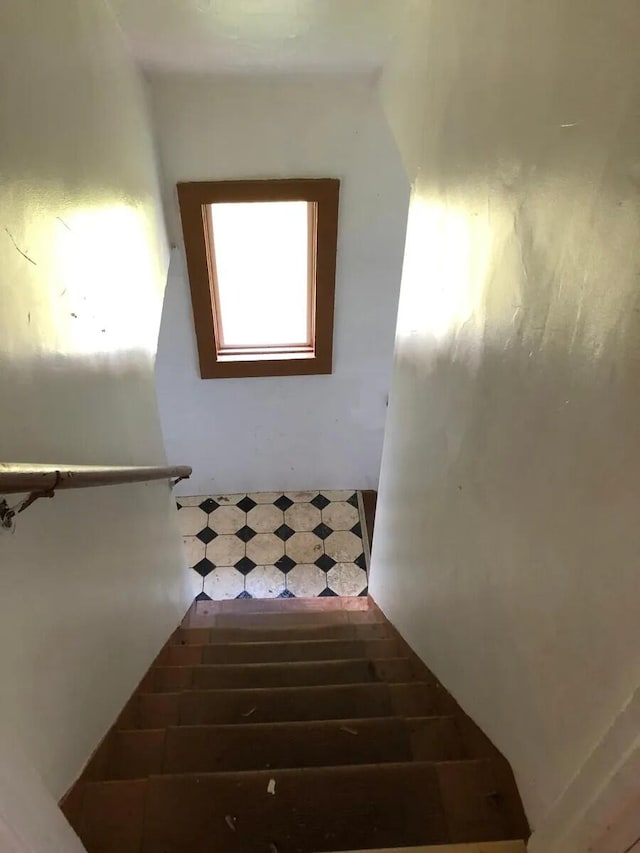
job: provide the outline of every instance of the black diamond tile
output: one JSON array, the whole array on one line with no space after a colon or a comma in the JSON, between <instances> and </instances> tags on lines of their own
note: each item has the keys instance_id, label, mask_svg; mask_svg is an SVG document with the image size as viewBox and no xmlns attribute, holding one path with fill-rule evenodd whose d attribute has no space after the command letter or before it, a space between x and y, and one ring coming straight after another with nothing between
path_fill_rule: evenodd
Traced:
<instances>
[{"instance_id":1,"label":"black diamond tile","mask_svg":"<svg viewBox=\"0 0 640 853\"><path fill-rule=\"evenodd\" d=\"M336 561L332 558L325 554L324 554L315 561L315 565L324 571L328 571L336 565Z\"/></svg>"},{"instance_id":2,"label":"black diamond tile","mask_svg":"<svg viewBox=\"0 0 640 853\"><path fill-rule=\"evenodd\" d=\"M212 512L220 506L216 501L211 498L208 498L202 502L199 506L202 510L208 513Z\"/></svg>"},{"instance_id":3,"label":"black diamond tile","mask_svg":"<svg viewBox=\"0 0 640 853\"><path fill-rule=\"evenodd\" d=\"M236 599L252 599L253 597L252 595L245 590L238 595L237 594Z\"/></svg>"},{"instance_id":4,"label":"black diamond tile","mask_svg":"<svg viewBox=\"0 0 640 853\"><path fill-rule=\"evenodd\" d=\"M331 503L326 497L320 494L313 498L310 503L316 508L321 510L327 507Z\"/></svg>"},{"instance_id":5,"label":"black diamond tile","mask_svg":"<svg viewBox=\"0 0 640 853\"><path fill-rule=\"evenodd\" d=\"M364 553L363 553L357 557L354 562L357 566L366 571L367 566L366 565L366 559Z\"/></svg>"},{"instance_id":6,"label":"black diamond tile","mask_svg":"<svg viewBox=\"0 0 640 853\"><path fill-rule=\"evenodd\" d=\"M292 536L293 536L295 531L291 529L288 525L284 524L275 531L275 535L284 541L286 541Z\"/></svg>"},{"instance_id":7,"label":"black diamond tile","mask_svg":"<svg viewBox=\"0 0 640 853\"><path fill-rule=\"evenodd\" d=\"M207 544L213 540L218 535L208 527L206 527L196 534L197 538L204 543Z\"/></svg>"},{"instance_id":8,"label":"black diamond tile","mask_svg":"<svg viewBox=\"0 0 640 853\"><path fill-rule=\"evenodd\" d=\"M256 534L255 530L246 525L234 534L245 543L249 542Z\"/></svg>"},{"instance_id":9,"label":"black diamond tile","mask_svg":"<svg viewBox=\"0 0 640 853\"><path fill-rule=\"evenodd\" d=\"M285 590L279 594L277 598L285 598L289 599L291 598L295 598L295 596L292 592L288 590Z\"/></svg>"},{"instance_id":10,"label":"black diamond tile","mask_svg":"<svg viewBox=\"0 0 640 853\"><path fill-rule=\"evenodd\" d=\"M347 499L347 503L356 508L358 508L358 500L357 493L354 493L351 497Z\"/></svg>"},{"instance_id":11,"label":"black diamond tile","mask_svg":"<svg viewBox=\"0 0 640 853\"><path fill-rule=\"evenodd\" d=\"M245 556L235 563L235 568L239 571L246 576L250 571L256 567L256 563L252 560Z\"/></svg>"},{"instance_id":12,"label":"black diamond tile","mask_svg":"<svg viewBox=\"0 0 640 853\"><path fill-rule=\"evenodd\" d=\"M275 565L279 569L285 574L289 572L296 564L291 558L286 555L276 561Z\"/></svg>"},{"instance_id":13,"label":"black diamond tile","mask_svg":"<svg viewBox=\"0 0 640 853\"><path fill-rule=\"evenodd\" d=\"M275 501L274 500L274 505L281 510L285 511L293 505L293 501L284 495L283 495Z\"/></svg>"},{"instance_id":14,"label":"black diamond tile","mask_svg":"<svg viewBox=\"0 0 640 853\"><path fill-rule=\"evenodd\" d=\"M332 534L333 531L326 524L322 523L315 528L314 527L313 533L323 540Z\"/></svg>"},{"instance_id":15,"label":"black diamond tile","mask_svg":"<svg viewBox=\"0 0 640 853\"><path fill-rule=\"evenodd\" d=\"M368 587L366 587L359 593L359 597L364 597L368 596Z\"/></svg>"},{"instance_id":16,"label":"black diamond tile","mask_svg":"<svg viewBox=\"0 0 640 853\"><path fill-rule=\"evenodd\" d=\"M182 503L181 505L177 500L176 502L176 506L179 511L182 507Z\"/></svg>"},{"instance_id":17,"label":"black diamond tile","mask_svg":"<svg viewBox=\"0 0 640 853\"><path fill-rule=\"evenodd\" d=\"M256 506L257 506L257 503L247 496L241 500L237 505L243 512L248 512Z\"/></svg>"},{"instance_id":18,"label":"black diamond tile","mask_svg":"<svg viewBox=\"0 0 640 853\"><path fill-rule=\"evenodd\" d=\"M202 601L211 601L212 599L204 592L200 592L195 598L195 602Z\"/></svg>"},{"instance_id":19,"label":"black diamond tile","mask_svg":"<svg viewBox=\"0 0 640 853\"><path fill-rule=\"evenodd\" d=\"M327 587L319 594L319 597L330 597L328 596L338 597L336 593L332 590Z\"/></svg>"},{"instance_id":20,"label":"black diamond tile","mask_svg":"<svg viewBox=\"0 0 640 853\"><path fill-rule=\"evenodd\" d=\"M355 535L360 538L362 538L362 531L360 522L358 522L351 528L351 532Z\"/></svg>"},{"instance_id":21,"label":"black diamond tile","mask_svg":"<svg viewBox=\"0 0 640 853\"><path fill-rule=\"evenodd\" d=\"M192 567L193 569L203 577L205 577L216 567L213 563L205 557Z\"/></svg>"}]
</instances>

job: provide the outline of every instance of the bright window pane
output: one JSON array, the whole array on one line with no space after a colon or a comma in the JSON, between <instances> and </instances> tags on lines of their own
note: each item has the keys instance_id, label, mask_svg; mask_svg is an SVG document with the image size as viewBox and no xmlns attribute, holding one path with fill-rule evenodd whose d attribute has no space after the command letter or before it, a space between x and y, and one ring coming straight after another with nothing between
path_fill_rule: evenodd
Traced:
<instances>
[{"instance_id":1,"label":"bright window pane","mask_svg":"<svg viewBox=\"0 0 640 853\"><path fill-rule=\"evenodd\" d=\"M219 316L224 347L261 347L309 345L308 230L308 203L304 201L281 202L215 203L210 206L214 242Z\"/></svg>"}]
</instances>

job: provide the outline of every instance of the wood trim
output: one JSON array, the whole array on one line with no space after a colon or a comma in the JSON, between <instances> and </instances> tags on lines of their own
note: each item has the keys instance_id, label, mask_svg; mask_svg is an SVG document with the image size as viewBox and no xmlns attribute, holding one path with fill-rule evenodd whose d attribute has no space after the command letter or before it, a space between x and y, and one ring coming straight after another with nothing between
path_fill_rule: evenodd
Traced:
<instances>
[{"instance_id":1,"label":"wood trim","mask_svg":"<svg viewBox=\"0 0 640 853\"><path fill-rule=\"evenodd\" d=\"M205 224L205 232L207 243L207 265L210 284L210 296L212 304L212 311L214 326L214 336L220 347L224 347L224 339L223 328L219 316L220 297L216 269L216 259L215 242L213 230L213 224L211 216L211 208L208 206L203 208L203 220Z\"/></svg>"},{"instance_id":2,"label":"wood trim","mask_svg":"<svg viewBox=\"0 0 640 853\"><path fill-rule=\"evenodd\" d=\"M307 232L308 246L308 302L309 306L308 313L307 342L309 347L313 347L316 334L316 272L317 242L316 238L317 230L317 203L308 203L307 216L308 214L308 228Z\"/></svg>"},{"instance_id":3,"label":"wood trim","mask_svg":"<svg viewBox=\"0 0 640 853\"><path fill-rule=\"evenodd\" d=\"M328 374L332 373L337 233L340 182L336 179L276 179L252 181L214 181L179 183L177 187L198 350L201 378L206 379L298 375ZM315 330L315 346L313 354L304 353L300 357L228 361L218 355L222 347L221 332L216 321L213 261L209 237L210 227L207 205L217 202L239 202L243 201L305 201L315 204L315 239L313 265L315 276L314 298L312 307Z\"/></svg>"}]
</instances>

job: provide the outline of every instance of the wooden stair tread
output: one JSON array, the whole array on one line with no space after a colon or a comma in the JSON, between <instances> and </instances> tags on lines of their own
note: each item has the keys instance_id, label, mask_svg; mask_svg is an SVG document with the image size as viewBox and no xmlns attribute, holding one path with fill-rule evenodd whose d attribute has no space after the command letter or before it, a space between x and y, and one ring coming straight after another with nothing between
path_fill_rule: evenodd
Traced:
<instances>
[{"instance_id":1,"label":"wooden stair tread","mask_svg":"<svg viewBox=\"0 0 640 853\"><path fill-rule=\"evenodd\" d=\"M444 690L437 685L417 681L409 683L370 682L357 684L321 686L186 690L170 693L141 693L130 702L118 722L117 728L155 728L169 725L260 722L274 722L291 720L338 719L352 717L443 715L459 712L458 706Z\"/></svg>"},{"instance_id":2,"label":"wooden stair tread","mask_svg":"<svg viewBox=\"0 0 640 853\"><path fill-rule=\"evenodd\" d=\"M146 730L125 730L115 733L108 753L95 774L94 779L133 779L161 773L204 772L314 766L329 766L396 761L435 761L460 760L472 757L454 716L415 718L391 717L337 720L183 726Z\"/></svg>"},{"instance_id":3,"label":"wooden stair tread","mask_svg":"<svg viewBox=\"0 0 640 853\"><path fill-rule=\"evenodd\" d=\"M265 853L273 843L279 853L305 853L396 844L420 844L522 838L522 819L489 761L470 761L453 763L401 763L206 774L155 775L144 781L85 783L79 834L90 851L127 853L193 853L218 849L234 853ZM456 801L454 788L461 779L466 781ZM117 815L127 814L126 833ZM275 788L275 795L268 792L270 782Z\"/></svg>"},{"instance_id":4,"label":"wooden stair tread","mask_svg":"<svg viewBox=\"0 0 640 853\"><path fill-rule=\"evenodd\" d=\"M314 597L304 598L238 599L196 602L185 618L185 623L193 613L198 615L220 613L238 613L242 614L257 613L315 612L340 611L361 611L368 610L379 613L379 609L368 596L350 596L346 597Z\"/></svg>"},{"instance_id":5,"label":"wooden stair tread","mask_svg":"<svg viewBox=\"0 0 640 853\"><path fill-rule=\"evenodd\" d=\"M350 850L388 851L427 845L491 842L468 853L515 853L510 847L493 851L492 843L528 837L528 830L513 777L507 762L400 637L369 598L345 606L336 601L198 602L169 640L62 806L89 853L196 853L213 850L237 853L320 853ZM266 789L274 779L275 795Z\"/></svg>"},{"instance_id":6,"label":"wooden stair tread","mask_svg":"<svg viewBox=\"0 0 640 853\"><path fill-rule=\"evenodd\" d=\"M211 626L191 627L183 626L175 632L171 642L221 643L228 642L264 642L345 639L387 639L393 635L387 622L345 623L331 624L321 623L293 626L286 626L278 623L267 626L248 626L242 621L236 626L229 627Z\"/></svg>"},{"instance_id":7,"label":"wooden stair tread","mask_svg":"<svg viewBox=\"0 0 640 853\"><path fill-rule=\"evenodd\" d=\"M311 661L291 661L270 663L216 664L203 664L192 666L158 666L149 674L147 689L158 692L191 689L293 687L299 686L330 685L381 681L408 682L417 677L411 660L407 658L393 658L374 660L365 657L339 660Z\"/></svg>"},{"instance_id":8,"label":"wooden stair tread","mask_svg":"<svg viewBox=\"0 0 640 853\"><path fill-rule=\"evenodd\" d=\"M314 639L312 640L292 641L220 643L174 643L166 647L158 662L163 665L187 665L229 663L270 663L294 661L333 660L355 658L385 658L398 656L398 643L391 639L357 640L332 640Z\"/></svg>"},{"instance_id":9,"label":"wooden stair tread","mask_svg":"<svg viewBox=\"0 0 640 853\"><path fill-rule=\"evenodd\" d=\"M325 626L334 625L358 625L384 622L378 610L355 610L333 609L318 611L310 611L298 610L277 612L273 611L263 612L218 612L203 608L191 614L187 623L189 627L250 628L275 628Z\"/></svg>"}]
</instances>

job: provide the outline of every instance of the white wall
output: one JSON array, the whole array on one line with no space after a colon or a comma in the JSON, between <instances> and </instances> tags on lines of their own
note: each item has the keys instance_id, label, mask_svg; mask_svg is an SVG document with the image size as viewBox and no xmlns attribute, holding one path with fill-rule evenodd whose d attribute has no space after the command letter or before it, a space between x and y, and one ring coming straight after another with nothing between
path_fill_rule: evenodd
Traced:
<instances>
[{"instance_id":1,"label":"white wall","mask_svg":"<svg viewBox=\"0 0 640 853\"><path fill-rule=\"evenodd\" d=\"M377 486L392 360L393 343L409 188L398 154L380 108L372 77L273 78L160 75L151 77L152 100L165 182L165 199L172 239L181 249L173 253L159 343L157 385L163 432L170 462L189 457L195 476L182 486L182 494L316 488L371 488ZM175 188L180 180L288 177L340 177L341 185L333 374L329 376L200 380L188 283L185 270Z\"/></svg>"},{"instance_id":2,"label":"white wall","mask_svg":"<svg viewBox=\"0 0 640 853\"><path fill-rule=\"evenodd\" d=\"M385 612L511 761L535 832L531 850L585 851L587 844L569 824L583 819L601 790L629 769L639 729L640 476L638 367L640 363L640 161L637 153L640 130L640 7L631 0L594 5L574 0L421 2L415 3L397 58L384 75L381 91L414 182L405 255L389 416L384 451L370 590Z\"/></svg>"},{"instance_id":3,"label":"white wall","mask_svg":"<svg viewBox=\"0 0 640 853\"><path fill-rule=\"evenodd\" d=\"M6 461L118 464L163 464L164 456L154 391L153 362L167 261L150 136L141 89L116 27L102 0L4 0L0 9L0 175L0 267L2 271L0 323L0 457ZM11 825L29 850L72 850L73 840L52 804L73 781L188 604L190 592L167 485L158 483L70 492L36 504L19 518L16 534L0 534L0 744L11 743L11 755L0 745L0 821Z\"/></svg>"}]
</instances>

